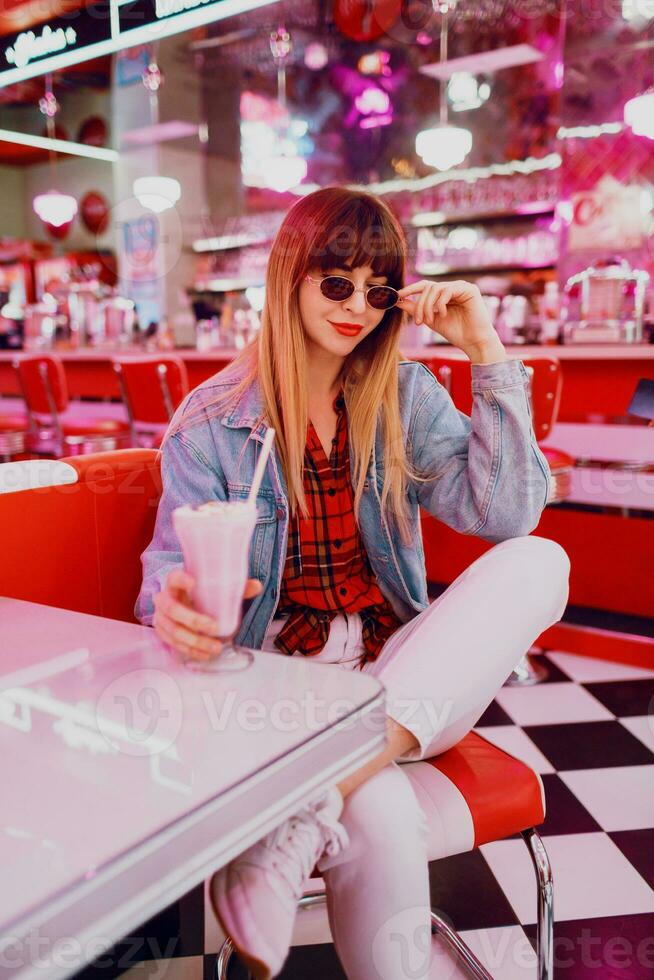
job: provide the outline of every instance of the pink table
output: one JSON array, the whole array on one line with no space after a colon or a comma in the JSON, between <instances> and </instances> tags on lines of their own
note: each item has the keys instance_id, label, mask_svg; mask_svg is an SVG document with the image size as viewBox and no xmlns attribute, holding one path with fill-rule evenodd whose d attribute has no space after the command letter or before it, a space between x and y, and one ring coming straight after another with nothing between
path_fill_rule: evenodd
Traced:
<instances>
[{"instance_id":1,"label":"pink table","mask_svg":"<svg viewBox=\"0 0 654 980\"><path fill-rule=\"evenodd\" d=\"M234 674L206 675L183 668L148 628L0 597L0 738L3 796L0 818L0 861L3 883L0 893L0 978L58 978L73 975L107 947L198 884L327 786L335 783L379 752L385 742L384 691L373 677L311 662L257 651L252 669Z\"/></svg>"}]
</instances>

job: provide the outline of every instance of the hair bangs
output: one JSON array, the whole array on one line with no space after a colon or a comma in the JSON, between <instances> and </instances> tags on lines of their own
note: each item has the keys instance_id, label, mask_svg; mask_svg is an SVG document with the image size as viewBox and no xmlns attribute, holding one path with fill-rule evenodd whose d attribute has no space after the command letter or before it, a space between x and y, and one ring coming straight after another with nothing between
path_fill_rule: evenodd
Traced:
<instances>
[{"instance_id":1,"label":"hair bangs","mask_svg":"<svg viewBox=\"0 0 654 980\"><path fill-rule=\"evenodd\" d=\"M392 217L381 203L365 193L350 192L335 203L327 221L318 226L307 251L307 268L312 267L324 272L334 269L351 269L370 266L374 276L387 277L388 283L396 288L402 288L405 264L406 244Z\"/></svg>"}]
</instances>

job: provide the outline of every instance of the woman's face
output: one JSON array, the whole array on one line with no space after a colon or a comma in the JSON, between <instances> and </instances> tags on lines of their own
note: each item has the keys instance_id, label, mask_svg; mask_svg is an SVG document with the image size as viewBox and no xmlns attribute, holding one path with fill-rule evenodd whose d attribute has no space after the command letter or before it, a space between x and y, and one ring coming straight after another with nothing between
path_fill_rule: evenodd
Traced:
<instances>
[{"instance_id":1,"label":"woman's face","mask_svg":"<svg viewBox=\"0 0 654 980\"><path fill-rule=\"evenodd\" d=\"M310 268L308 275L319 280L330 274L345 276L354 282L356 290L349 298L341 302L331 301L322 294L319 283L302 280L299 289L299 309L309 348L314 347L344 358L348 356L361 341L377 327L383 318L384 311L375 310L366 303L364 291L370 286L387 284L387 277L374 275L371 266L352 268L346 264L342 266L331 268L325 271ZM338 325L353 328L348 332L339 332Z\"/></svg>"}]
</instances>

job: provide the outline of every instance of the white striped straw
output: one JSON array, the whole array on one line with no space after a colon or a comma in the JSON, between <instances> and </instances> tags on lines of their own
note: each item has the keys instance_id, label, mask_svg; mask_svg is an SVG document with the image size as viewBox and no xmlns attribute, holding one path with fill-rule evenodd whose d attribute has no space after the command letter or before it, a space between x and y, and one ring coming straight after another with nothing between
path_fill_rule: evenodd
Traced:
<instances>
[{"instance_id":1,"label":"white striped straw","mask_svg":"<svg viewBox=\"0 0 654 980\"><path fill-rule=\"evenodd\" d=\"M248 497L248 504L255 505L258 492L264 473L267 461L276 433L273 428L268 428L263 442L262 447L256 467L251 488Z\"/></svg>"}]
</instances>

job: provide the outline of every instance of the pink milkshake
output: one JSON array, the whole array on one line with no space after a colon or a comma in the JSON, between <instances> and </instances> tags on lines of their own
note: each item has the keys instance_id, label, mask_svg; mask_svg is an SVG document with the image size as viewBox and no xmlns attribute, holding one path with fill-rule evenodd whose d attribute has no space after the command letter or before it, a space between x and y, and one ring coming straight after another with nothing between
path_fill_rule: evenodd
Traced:
<instances>
[{"instance_id":1,"label":"pink milkshake","mask_svg":"<svg viewBox=\"0 0 654 980\"><path fill-rule=\"evenodd\" d=\"M247 501L210 501L194 509L190 506L182 506L173 510L173 524L182 548L186 570L195 579L194 602L200 611L216 619L223 648L215 658L203 661L186 658L185 663L189 668L204 671L238 670L247 667L254 659L252 651L234 645L233 637L239 627L243 595L248 575L249 548L256 521L256 500L275 435L273 427L267 429L256 465Z\"/></svg>"},{"instance_id":2,"label":"pink milkshake","mask_svg":"<svg viewBox=\"0 0 654 980\"><path fill-rule=\"evenodd\" d=\"M198 610L214 618L218 622L219 638L225 645L216 659L205 663L187 660L186 664L200 670L238 669L248 665L251 655L243 662L243 653L232 645L231 641L239 626L244 589L248 576L248 558L250 544L256 521L256 506L248 501L223 502L213 501L194 509L189 506L178 507L173 513L174 527L183 551L185 568L195 581L193 599ZM236 665L235 656L241 662Z\"/></svg>"}]
</instances>

